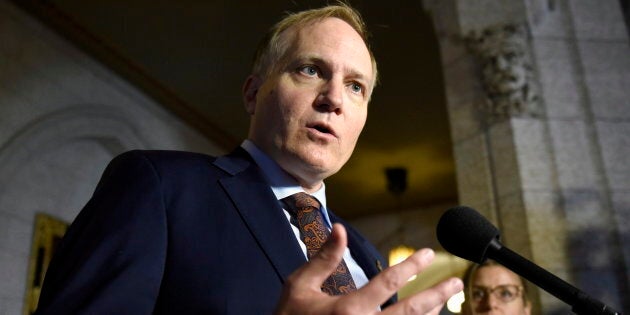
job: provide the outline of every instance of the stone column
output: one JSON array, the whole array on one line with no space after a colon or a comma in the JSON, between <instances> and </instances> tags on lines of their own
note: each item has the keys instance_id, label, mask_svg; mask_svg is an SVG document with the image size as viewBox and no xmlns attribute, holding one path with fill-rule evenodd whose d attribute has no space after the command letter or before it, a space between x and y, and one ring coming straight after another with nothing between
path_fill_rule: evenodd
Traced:
<instances>
[{"instance_id":1,"label":"stone column","mask_svg":"<svg viewBox=\"0 0 630 315\"><path fill-rule=\"evenodd\" d=\"M627 225L630 219L630 90L630 49L619 1L576 1L424 0L424 6L432 15L440 46L455 155L460 202L478 209L501 229L503 243L591 295L618 309L629 309L630 234ZM545 314L566 313L568 307L554 297L538 291L534 297L535 307Z\"/></svg>"}]
</instances>

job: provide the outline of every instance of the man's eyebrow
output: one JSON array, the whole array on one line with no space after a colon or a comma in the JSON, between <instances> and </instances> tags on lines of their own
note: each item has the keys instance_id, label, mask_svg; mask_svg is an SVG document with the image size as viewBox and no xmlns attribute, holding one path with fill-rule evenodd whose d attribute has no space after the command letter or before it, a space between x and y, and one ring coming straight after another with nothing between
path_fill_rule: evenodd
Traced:
<instances>
[{"instance_id":1,"label":"man's eyebrow","mask_svg":"<svg viewBox=\"0 0 630 315\"><path fill-rule=\"evenodd\" d=\"M305 62L322 63L326 63L324 59L321 57L317 55L313 54L305 54L303 55L297 55L294 62L299 63Z\"/></svg>"},{"instance_id":2,"label":"man's eyebrow","mask_svg":"<svg viewBox=\"0 0 630 315\"><path fill-rule=\"evenodd\" d=\"M363 73L352 68L347 68L345 69L347 72L349 77L360 80L364 81L367 83L371 82L370 81L368 77Z\"/></svg>"}]
</instances>

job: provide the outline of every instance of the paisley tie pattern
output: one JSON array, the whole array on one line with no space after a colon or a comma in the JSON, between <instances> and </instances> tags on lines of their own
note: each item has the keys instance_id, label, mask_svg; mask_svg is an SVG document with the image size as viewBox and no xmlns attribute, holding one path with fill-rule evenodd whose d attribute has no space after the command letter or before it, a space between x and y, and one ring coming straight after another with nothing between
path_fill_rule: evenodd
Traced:
<instances>
[{"instance_id":1,"label":"paisley tie pattern","mask_svg":"<svg viewBox=\"0 0 630 315\"><path fill-rule=\"evenodd\" d=\"M327 239L330 234L324 223L323 217L320 211L320 204L314 197L302 192L290 196L281 200L286 208L291 214L296 221L300 232L300 237L305 244L307 249L307 255L309 259L319 251ZM322 291L332 295L342 295L356 290L356 286L352 278L345 261L342 260L338 267L322 285Z\"/></svg>"}]
</instances>

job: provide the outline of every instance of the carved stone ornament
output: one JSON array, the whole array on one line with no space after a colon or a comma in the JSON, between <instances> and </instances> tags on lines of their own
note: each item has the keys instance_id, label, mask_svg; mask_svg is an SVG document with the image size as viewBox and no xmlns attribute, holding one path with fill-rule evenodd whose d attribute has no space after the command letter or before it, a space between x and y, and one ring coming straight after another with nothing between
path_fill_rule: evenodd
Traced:
<instances>
[{"instance_id":1,"label":"carved stone ornament","mask_svg":"<svg viewBox=\"0 0 630 315\"><path fill-rule=\"evenodd\" d=\"M481 109L490 122L501 121L511 117L521 117L525 116L532 117L540 116L540 109L533 68L531 61L527 36L524 26L508 24L487 28L479 32L472 32L466 39L470 48L480 62L482 82L487 98Z\"/></svg>"}]
</instances>

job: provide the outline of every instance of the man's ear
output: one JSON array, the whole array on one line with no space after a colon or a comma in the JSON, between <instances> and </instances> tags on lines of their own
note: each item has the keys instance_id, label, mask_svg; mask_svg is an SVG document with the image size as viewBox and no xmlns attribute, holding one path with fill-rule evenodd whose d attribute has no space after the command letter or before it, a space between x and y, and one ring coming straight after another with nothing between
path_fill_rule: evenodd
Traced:
<instances>
[{"instance_id":1,"label":"man's ear","mask_svg":"<svg viewBox=\"0 0 630 315\"><path fill-rule=\"evenodd\" d=\"M246 111L249 115L253 115L255 112L258 91L263 82L261 78L257 75L251 75L248 76L243 86L242 90L244 103Z\"/></svg>"}]
</instances>

